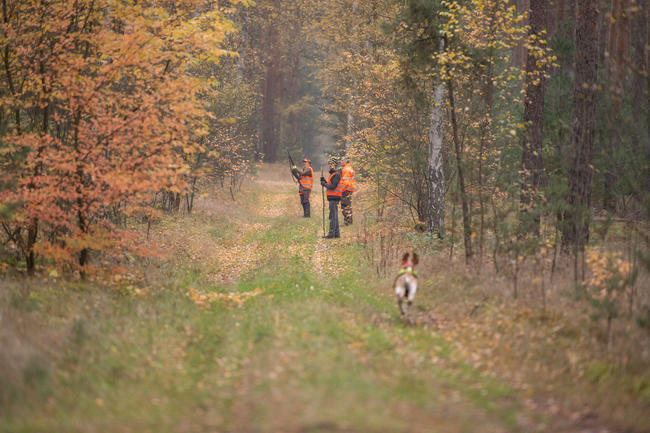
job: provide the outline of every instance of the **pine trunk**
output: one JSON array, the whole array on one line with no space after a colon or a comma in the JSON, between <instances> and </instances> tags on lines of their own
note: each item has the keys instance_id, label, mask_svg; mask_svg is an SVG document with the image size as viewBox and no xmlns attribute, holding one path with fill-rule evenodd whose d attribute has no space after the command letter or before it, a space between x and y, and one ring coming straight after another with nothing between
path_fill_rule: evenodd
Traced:
<instances>
[{"instance_id":1,"label":"pine trunk","mask_svg":"<svg viewBox=\"0 0 650 433\"><path fill-rule=\"evenodd\" d=\"M526 56L527 52L525 48L524 40L520 40L517 45L513 49L513 66L520 68L523 68L526 63ZM514 5L516 9L517 13L522 13L529 10L531 1L536 1L534 0L514 0ZM528 17L521 21L521 26L528 26Z\"/></svg>"},{"instance_id":2,"label":"pine trunk","mask_svg":"<svg viewBox=\"0 0 650 433\"><path fill-rule=\"evenodd\" d=\"M473 254L472 247L472 238L471 217L469 203L469 199L465 182L465 172L463 162L463 152L458 131L458 125L456 115L454 93L454 88L451 79L447 79L449 98L453 137L456 160L462 211L464 242L466 263L469 264Z\"/></svg>"},{"instance_id":3,"label":"pine trunk","mask_svg":"<svg viewBox=\"0 0 650 433\"><path fill-rule=\"evenodd\" d=\"M272 162L276 160L278 147L277 136L277 115L276 110L277 100L279 96L279 88L281 84L279 69L280 58L277 47L277 37L275 29L271 29L269 33L269 56L266 61L266 67L263 88L262 116L261 123L261 129L262 149L264 161L268 162Z\"/></svg>"},{"instance_id":4,"label":"pine trunk","mask_svg":"<svg viewBox=\"0 0 650 433\"><path fill-rule=\"evenodd\" d=\"M646 33L645 64L645 72L647 92L646 94L647 100L647 105L646 109L647 115L647 122L648 136L650 136L650 50L646 47L650 47L650 5L646 4L645 6L646 10ZM647 147L646 151L650 152L650 140L646 140L646 145Z\"/></svg>"},{"instance_id":5,"label":"pine trunk","mask_svg":"<svg viewBox=\"0 0 650 433\"><path fill-rule=\"evenodd\" d=\"M524 121L526 125L525 140L522 152L522 178L520 196L522 233L528 233L532 235L539 235L540 229L540 216L536 206L537 197L541 186L543 169L542 152L543 130L543 115L545 86L544 71L537 66L537 59L534 48L538 45L540 39L546 39L547 35L543 33L546 29L547 23L547 0L531 0L529 37L533 46L529 47L526 65L526 91L524 111Z\"/></svg>"},{"instance_id":6,"label":"pine trunk","mask_svg":"<svg viewBox=\"0 0 650 433\"><path fill-rule=\"evenodd\" d=\"M593 169L592 165L594 130L594 120L596 97L597 62L598 56L597 33L597 0L578 0L577 5L577 19L575 33L576 49L575 56L574 109L573 118L572 149L573 153L569 170L569 191L566 199L567 209L564 214L564 220L562 236L563 250L568 251L572 245L575 251L582 251L589 238L591 188Z\"/></svg>"}]
</instances>

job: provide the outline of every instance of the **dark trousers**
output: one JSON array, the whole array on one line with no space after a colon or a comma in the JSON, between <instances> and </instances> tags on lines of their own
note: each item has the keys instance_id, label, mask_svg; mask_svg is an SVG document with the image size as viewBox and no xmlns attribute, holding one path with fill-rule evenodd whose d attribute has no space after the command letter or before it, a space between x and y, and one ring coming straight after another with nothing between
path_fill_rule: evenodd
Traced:
<instances>
[{"instance_id":1,"label":"dark trousers","mask_svg":"<svg viewBox=\"0 0 650 433\"><path fill-rule=\"evenodd\" d=\"M301 192L300 195L300 199L302 207L303 207L304 217L310 217L310 193L311 192L307 191L305 192Z\"/></svg>"},{"instance_id":2,"label":"dark trousers","mask_svg":"<svg viewBox=\"0 0 650 433\"><path fill-rule=\"evenodd\" d=\"M352 191L345 191L342 193L341 204L341 208L344 219L344 224L349 225L353 223L352 210L352 205L351 201Z\"/></svg>"},{"instance_id":3,"label":"dark trousers","mask_svg":"<svg viewBox=\"0 0 650 433\"><path fill-rule=\"evenodd\" d=\"M340 234L338 216L338 205L339 201L335 200L331 200L329 203L329 230L328 237L334 237L339 238Z\"/></svg>"}]
</instances>

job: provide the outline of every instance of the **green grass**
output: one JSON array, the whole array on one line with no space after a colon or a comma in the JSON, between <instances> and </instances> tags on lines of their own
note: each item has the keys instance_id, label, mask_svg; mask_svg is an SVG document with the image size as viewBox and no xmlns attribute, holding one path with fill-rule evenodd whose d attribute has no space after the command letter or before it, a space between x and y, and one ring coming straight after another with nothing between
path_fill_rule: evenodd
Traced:
<instances>
[{"instance_id":1,"label":"green grass","mask_svg":"<svg viewBox=\"0 0 650 433\"><path fill-rule=\"evenodd\" d=\"M259 288L264 292L236 309L217 304L202 310L185 295L186 289L205 280L204 269L198 263L177 261L161 286L142 298L90 284L32 282L29 296L17 286L8 288L2 297L2 312L33 325L12 350L27 347L32 353L17 368L22 377L8 378L16 371L0 370L0 387L5 381L7 386L0 401L0 432L182 431L411 432L443 432L518 431L515 417L519 410L508 387L451 358L453 349L430 328L407 328L401 323L392 296L379 288L357 246L340 244L329 251L349 263L335 278L317 274L311 261L320 232L320 219L304 220L298 216L286 215L274 218L261 217L257 220L272 223L268 230L247 234L241 242L269 245L271 252L260 265L229 286L202 286L214 291L249 291ZM205 234L215 240L233 239L234 234L228 224L205 225Z\"/></svg>"}]
</instances>

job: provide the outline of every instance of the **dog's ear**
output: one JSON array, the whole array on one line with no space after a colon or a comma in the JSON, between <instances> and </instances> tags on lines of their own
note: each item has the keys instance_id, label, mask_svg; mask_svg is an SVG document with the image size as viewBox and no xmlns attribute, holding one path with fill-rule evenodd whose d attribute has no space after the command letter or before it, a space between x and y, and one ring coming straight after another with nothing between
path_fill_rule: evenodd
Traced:
<instances>
[{"instance_id":1,"label":"dog's ear","mask_svg":"<svg viewBox=\"0 0 650 433\"><path fill-rule=\"evenodd\" d=\"M402 258L402 263L403 263L407 261L409 257L409 253L408 252L404 254Z\"/></svg>"},{"instance_id":2,"label":"dog's ear","mask_svg":"<svg viewBox=\"0 0 650 433\"><path fill-rule=\"evenodd\" d=\"M413 253L413 264L414 266L418 264L419 263L419 259L417 254L415 253Z\"/></svg>"}]
</instances>

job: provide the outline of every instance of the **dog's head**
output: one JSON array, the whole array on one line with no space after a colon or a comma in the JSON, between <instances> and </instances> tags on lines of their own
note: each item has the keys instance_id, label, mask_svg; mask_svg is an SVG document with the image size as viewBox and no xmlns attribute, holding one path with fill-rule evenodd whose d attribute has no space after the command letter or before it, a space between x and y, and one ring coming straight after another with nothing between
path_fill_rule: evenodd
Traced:
<instances>
[{"instance_id":1,"label":"dog's head","mask_svg":"<svg viewBox=\"0 0 650 433\"><path fill-rule=\"evenodd\" d=\"M419 263L419 259L418 255L414 252L411 259L410 260L408 259L412 256L408 252L403 255L402 260L402 267L407 267L409 266L414 267Z\"/></svg>"},{"instance_id":2,"label":"dog's head","mask_svg":"<svg viewBox=\"0 0 650 433\"><path fill-rule=\"evenodd\" d=\"M398 273L398 277L405 274L410 274L417 278L417 273L415 267L419 262L419 256L415 253L410 254L408 252L403 255L402 260L402 264L400 269Z\"/></svg>"}]
</instances>

